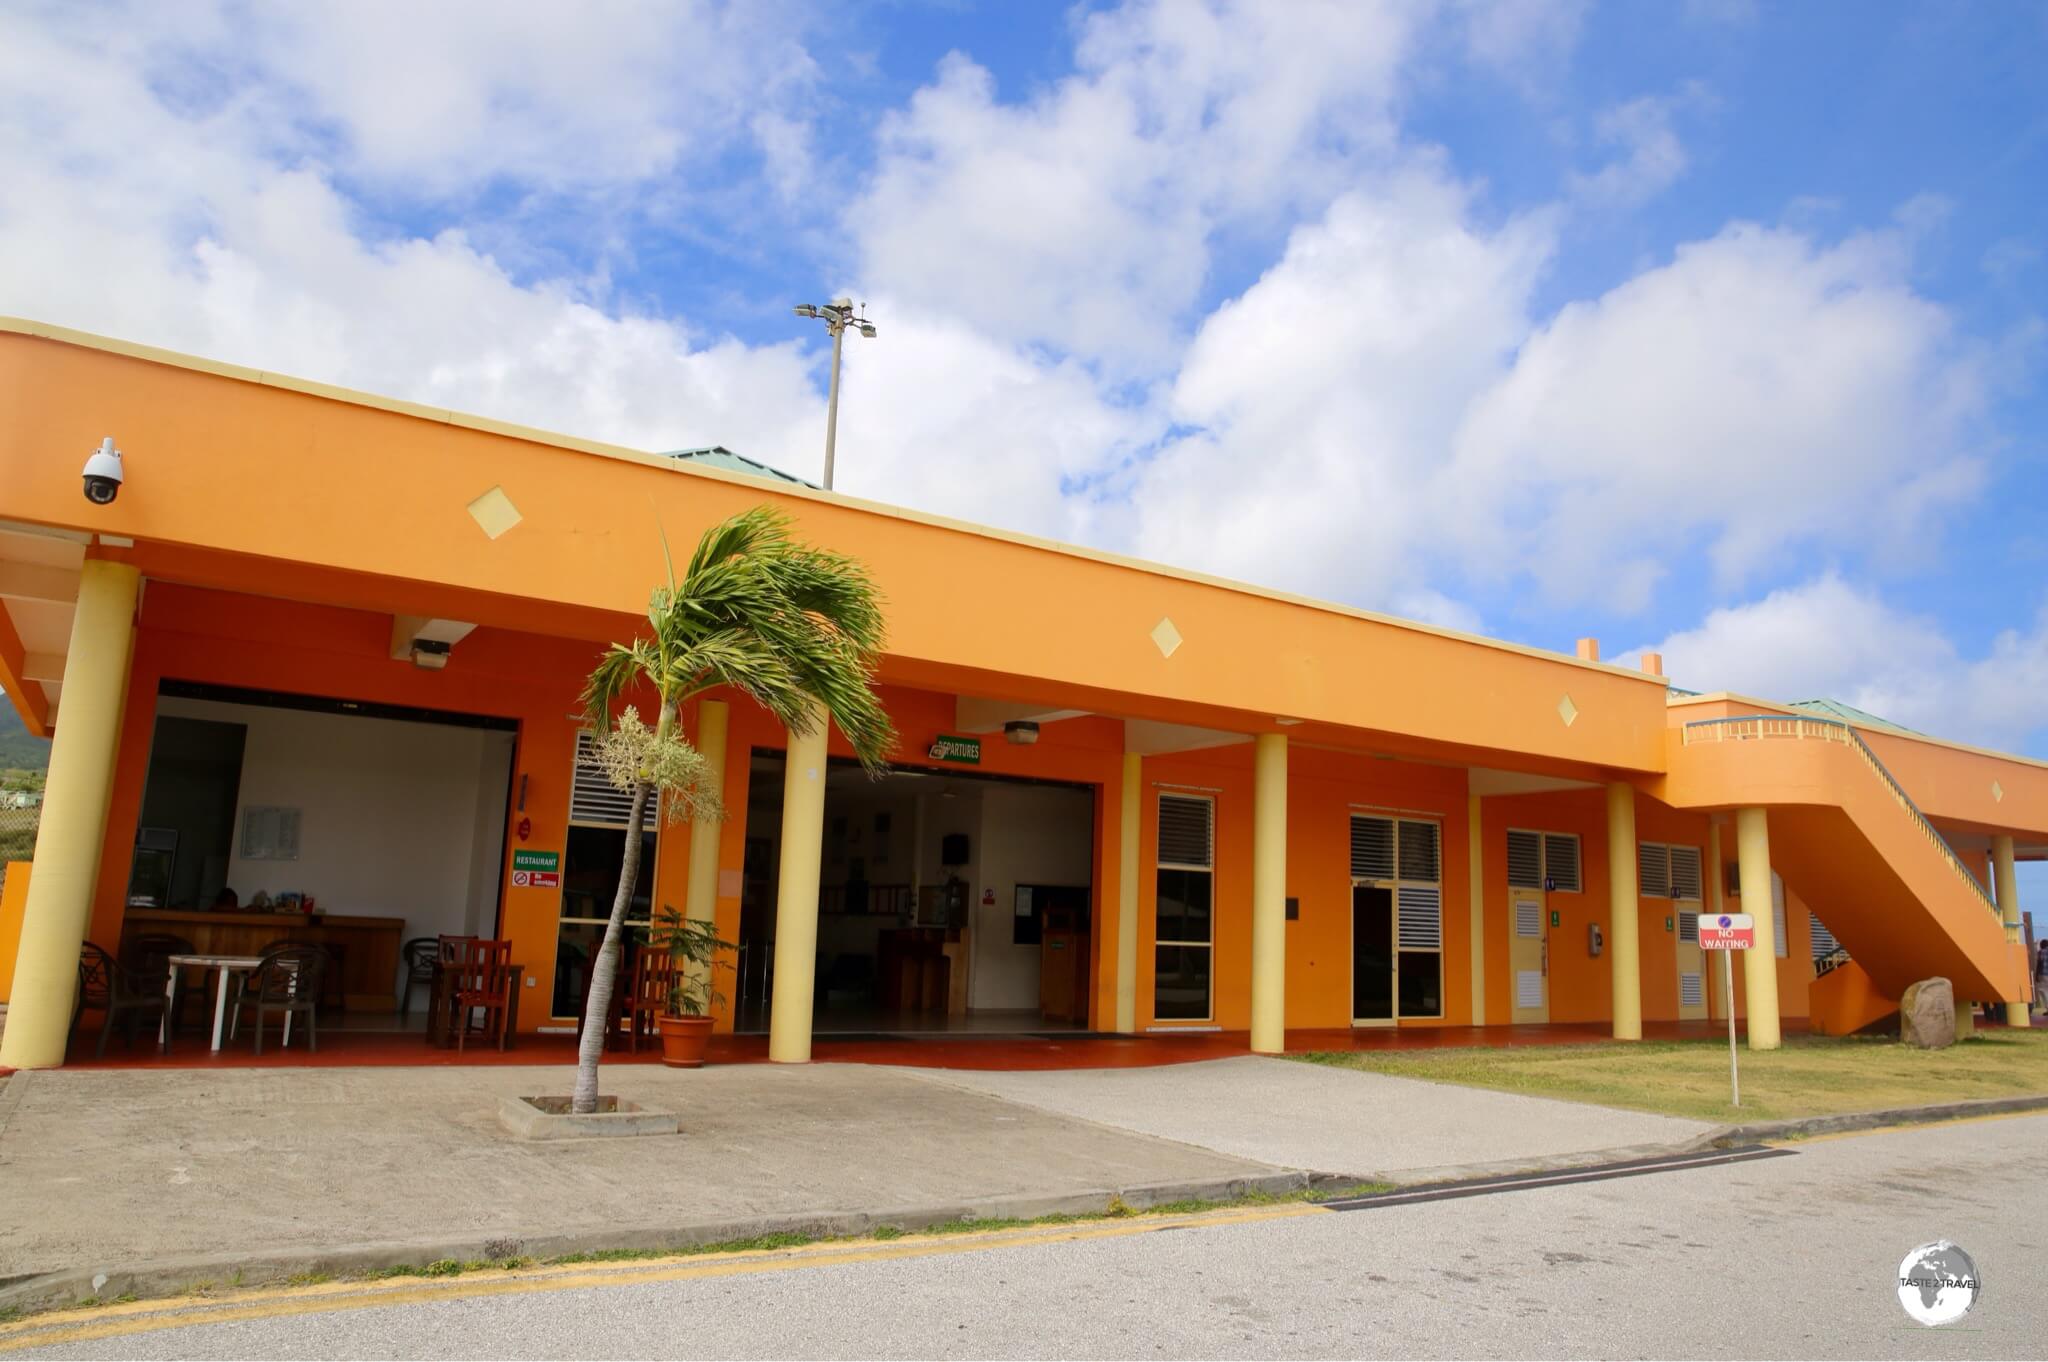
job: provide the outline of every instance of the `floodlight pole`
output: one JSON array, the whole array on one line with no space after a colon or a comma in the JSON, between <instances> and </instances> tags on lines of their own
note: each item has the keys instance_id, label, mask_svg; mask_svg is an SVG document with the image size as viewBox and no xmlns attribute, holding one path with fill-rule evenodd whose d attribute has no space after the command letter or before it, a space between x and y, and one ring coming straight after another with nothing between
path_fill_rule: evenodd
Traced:
<instances>
[{"instance_id":1,"label":"floodlight pole","mask_svg":"<svg viewBox=\"0 0 2048 1362\"><path fill-rule=\"evenodd\" d=\"M823 473L823 487L828 490L833 489L835 464L836 430L839 396L841 361L845 328L843 324L832 324L831 329L833 350L828 395L828 415Z\"/></svg>"},{"instance_id":2,"label":"floodlight pole","mask_svg":"<svg viewBox=\"0 0 2048 1362\"><path fill-rule=\"evenodd\" d=\"M865 317L859 314L851 300L842 298L825 305L796 305L796 316L824 320L832 337L833 347L828 393L828 410L823 485L828 490L833 487L835 467L837 417L844 335L849 327L857 328L866 338L874 338L878 331Z\"/></svg>"}]
</instances>

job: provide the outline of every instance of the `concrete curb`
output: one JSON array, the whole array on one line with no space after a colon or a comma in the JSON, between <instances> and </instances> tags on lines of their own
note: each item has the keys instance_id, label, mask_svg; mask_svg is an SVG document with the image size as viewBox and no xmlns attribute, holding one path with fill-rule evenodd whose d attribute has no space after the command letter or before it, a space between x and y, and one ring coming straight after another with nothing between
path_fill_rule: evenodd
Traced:
<instances>
[{"instance_id":1,"label":"concrete curb","mask_svg":"<svg viewBox=\"0 0 2048 1362\"><path fill-rule=\"evenodd\" d=\"M1825 1134L1863 1131L1976 1117L2048 1111L2048 1095L1985 1099L1733 1125L1720 1128L1694 1142L1692 1148L1716 1148Z\"/></svg>"},{"instance_id":2,"label":"concrete curb","mask_svg":"<svg viewBox=\"0 0 2048 1362\"><path fill-rule=\"evenodd\" d=\"M338 1276L442 1260L473 1261L521 1256L542 1259L582 1252L678 1249L781 1233L797 1233L819 1238L860 1236L886 1225L910 1231L965 1218L1028 1220L1050 1215L1100 1215L1116 1201L1138 1209L1184 1200L1230 1201L1253 1194L1284 1195L1310 1188L1311 1176L1297 1170L1230 1178L1136 1185L1055 1195L1023 1194L901 1209L805 1213L533 1235L400 1240L328 1249L279 1249L260 1253L207 1255L132 1264L99 1265L16 1275L0 1281L0 1308L34 1310L130 1295L140 1299L182 1294L203 1286L220 1287L239 1274L238 1287L276 1285L297 1274L326 1273Z\"/></svg>"},{"instance_id":3,"label":"concrete curb","mask_svg":"<svg viewBox=\"0 0 2048 1362\"><path fill-rule=\"evenodd\" d=\"M1865 1131L1979 1117L2048 1111L2048 1096L1986 1099L1723 1126L1684 1141L1636 1145L1532 1158L1361 1174L1347 1177L1320 1173L1312 1175L1311 1185L1320 1188L1340 1183L1378 1181L1406 1188L1528 1173L1566 1171L1653 1157L1699 1152L1816 1135Z\"/></svg>"}]
</instances>

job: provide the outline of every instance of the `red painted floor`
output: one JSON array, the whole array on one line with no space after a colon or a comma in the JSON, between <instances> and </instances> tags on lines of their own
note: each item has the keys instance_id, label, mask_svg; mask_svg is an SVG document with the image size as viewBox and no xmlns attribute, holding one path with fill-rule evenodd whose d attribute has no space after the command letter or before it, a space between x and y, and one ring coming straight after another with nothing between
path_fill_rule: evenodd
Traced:
<instances>
[{"instance_id":1,"label":"red painted floor","mask_svg":"<svg viewBox=\"0 0 2048 1362\"><path fill-rule=\"evenodd\" d=\"M813 1061L966 1070L1022 1070L1147 1067L1250 1054L1247 1032L1176 1035L1044 1037L925 1033L886 1038L816 1038ZM270 1046L258 1057L241 1041L215 1055L207 1052L203 1036L184 1037L168 1056L146 1041L131 1052L117 1034L103 1059L92 1058L93 1038L74 1038L66 1066L81 1069L125 1069L447 1065L558 1065L574 1063L577 1045L570 1036L526 1035L505 1051L471 1046L462 1052L430 1047L418 1033L330 1031L323 1036L319 1053ZM1378 1028L1289 1031L1285 1039L1288 1052L1343 1050L1404 1050L1483 1046L1542 1046L1589 1043L1609 1039L1604 1024L1557 1024L1538 1026ZM720 1035L712 1040L711 1063L767 1063L767 1037ZM1648 1039L1711 1038L1725 1035L1725 1024L1708 1022L1646 1023ZM631 1054L619 1049L607 1054L605 1063L658 1063L658 1047ZM1793 1018L1784 1027L1791 1034L1803 1030L1803 1022Z\"/></svg>"}]
</instances>

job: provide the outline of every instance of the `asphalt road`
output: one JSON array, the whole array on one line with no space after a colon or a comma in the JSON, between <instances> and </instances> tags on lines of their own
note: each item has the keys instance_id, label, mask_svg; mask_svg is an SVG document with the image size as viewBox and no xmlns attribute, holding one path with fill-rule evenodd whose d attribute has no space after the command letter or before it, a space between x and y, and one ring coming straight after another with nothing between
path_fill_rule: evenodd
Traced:
<instances>
[{"instance_id":1,"label":"asphalt road","mask_svg":"<svg viewBox=\"0 0 2048 1362\"><path fill-rule=\"evenodd\" d=\"M2039 1357L2048 1327L2048 1117L2023 1117L1809 1142L1791 1158L1394 1207L1151 1229L1126 1221L1107 1236L950 1244L931 1252L861 1261L786 1260L721 1276L704 1272L634 1285L563 1287L197 1324L47 1347L25 1355L51 1357L418 1357L1547 1356ZM1910 1247L1937 1238L1953 1239L1974 1256L1984 1284L1977 1308L1959 1324L1934 1332L1909 1321L1896 1301L1897 1265Z\"/></svg>"}]
</instances>

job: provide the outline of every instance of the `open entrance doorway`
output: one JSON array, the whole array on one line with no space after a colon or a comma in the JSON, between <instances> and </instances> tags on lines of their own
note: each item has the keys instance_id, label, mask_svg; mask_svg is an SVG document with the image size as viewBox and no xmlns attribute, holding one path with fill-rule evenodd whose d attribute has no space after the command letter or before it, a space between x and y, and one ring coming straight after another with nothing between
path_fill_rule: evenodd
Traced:
<instances>
[{"instance_id":1,"label":"open entrance doorway","mask_svg":"<svg viewBox=\"0 0 2048 1362\"><path fill-rule=\"evenodd\" d=\"M424 985L406 996L405 942L442 935L496 936L517 725L512 719L166 680L161 682L117 954L132 968L148 962L160 972L169 953L252 958L277 945L315 946L325 953L317 1020L319 1030L423 1030L428 1009ZM188 967L187 986L212 991L204 968Z\"/></svg>"},{"instance_id":2,"label":"open entrance doorway","mask_svg":"<svg viewBox=\"0 0 2048 1362\"><path fill-rule=\"evenodd\" d=\"M814 1030L822 1034L925 1032L1010 1033L1085 1029L1094 959L1095 787L946 770L899 767L873 780L853 762L834 760L827 773L814 988ZM736 1030L766 1031L774 989L774 954L785 753L759 748L751 756L735 1013Z\"/></svg>"}]
</instances>

